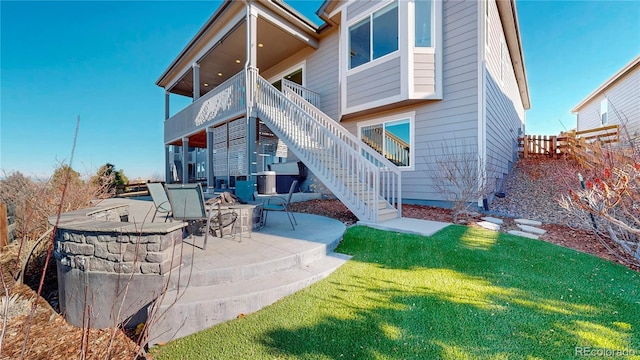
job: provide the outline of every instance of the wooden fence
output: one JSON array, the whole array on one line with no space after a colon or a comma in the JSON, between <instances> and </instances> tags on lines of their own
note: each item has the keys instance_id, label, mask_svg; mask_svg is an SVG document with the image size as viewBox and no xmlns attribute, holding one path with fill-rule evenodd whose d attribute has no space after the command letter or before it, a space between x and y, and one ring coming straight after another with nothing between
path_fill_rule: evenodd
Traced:
<instances>
[{"instance_id":1,"label":"wooden fence","mask_svg":"<svg viewBox=\"0 0 640 360\"><path fill-rule=\"evenodd\" d=\"M542 157L548 157L557 158L566 155L576 155L584 151L583 144L590 144L596 142L602 144L616 143L619 139L619 130L618 125L612 125L599 128L581 131L576 131L564 132L557 136L527 135L519 138L519 152L523 158Z\"/></svg>"}]
</instances>

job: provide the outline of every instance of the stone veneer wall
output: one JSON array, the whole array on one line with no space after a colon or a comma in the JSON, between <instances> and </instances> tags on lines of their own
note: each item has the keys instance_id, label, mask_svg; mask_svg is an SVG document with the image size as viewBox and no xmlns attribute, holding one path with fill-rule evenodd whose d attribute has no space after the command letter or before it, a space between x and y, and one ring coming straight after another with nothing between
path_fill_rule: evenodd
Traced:
<instances>
[{"instance_id":1,"label":"stone veneer wall","mask_svg":"<svg viewBox=\"0 0 640 360\"><path fill-rule=\"evenodd\" d=\"M88 226L83 229L59 229L56 235L55 248L55 257L62 265L83 271L91 271L117 273L156 274L162 275L168 273L171 268L171 263L174 247L182 242L182 227L167 233L153 233L158 230L148 229L135 230L132 232L122 231L118 229L106 230L96 227Z\"/></svg>"},{"instance_id":2,"label":"stone veneer wall","mask_svg":"<svg viewBox=\"0 0 640 360\"><path fill-rule=\"evenodd\" d=\"M179 256L180 246L182 242L184 222L134 224L128 222L128 205L124 204L85 209L62 214L57 224L54 252L57 263L60 307L67 321L75 326L86 326L87 317L92 327L101 328L119 325L130 316L140 313L165 290L170 271L182 264L174 258ZM55 224L57 218L51 217L48 222Z\"/></svg>"}]
</instances>

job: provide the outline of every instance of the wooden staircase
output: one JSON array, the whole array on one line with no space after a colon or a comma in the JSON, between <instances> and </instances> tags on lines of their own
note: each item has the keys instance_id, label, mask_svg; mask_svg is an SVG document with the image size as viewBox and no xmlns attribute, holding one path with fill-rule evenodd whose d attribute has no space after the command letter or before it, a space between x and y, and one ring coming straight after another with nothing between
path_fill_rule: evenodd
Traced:
<instances>
[{"instance_id":1,"label":"wooden staircase","mask_svg":"<svg viewBox=\"0 0 640 360\"><path fill-rule=\"evenodd\" d=\"M257 74L257 70L250 68L248 77L255 86L252 99L259 117L315 175L340 200L362 221L374 223L400 217L401 211L401 173L398 167L345 129L337 122L318 109L298 93L290 90L283 82L284 93L278 90Z\"/></svg>"}]
</instances>

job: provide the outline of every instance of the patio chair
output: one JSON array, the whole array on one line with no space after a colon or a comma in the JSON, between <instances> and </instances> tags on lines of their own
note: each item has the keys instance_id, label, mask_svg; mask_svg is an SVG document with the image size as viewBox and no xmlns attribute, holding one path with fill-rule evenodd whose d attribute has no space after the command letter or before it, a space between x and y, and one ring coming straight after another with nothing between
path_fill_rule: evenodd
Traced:
<instances>
[{"instance_id":1,"label":"patio chair","mask_svg":"<svg viewBox=\"0 0 640 360\"><path fill-rule=\"evenodd\" d=\"M153 201L155 208L154 214L152 218L152 222L154 221L157 214L159 213L166 214L165 219L165 223L171 215L171 205L167 196L164 186L160 183L148 183L147 185L148 189Z\"/></svg>"},{"instance_id":2,"label":"patio chair","mask_svg":"<svg viewBox=\"0 0 640 360\"><path fill-rule=\"evenodd\" d=\"M292 196L293 193L298 181L294 180L291 185L286 199L282 197L276 196L270 197L267 203L263 205L264 217L264 224L266 225L268 214L271 211L282 211L286 213L292 226L293 230L295 230L294 222L297 226L297 222L293 214L290 210L289 207ZM280 204L270 204L273 199L280 201Z\"/></svg>"},{"instance_id":3,"label":"patio chair","mask_svg":"<svg viewBox=\"0 0 640 360\"><path fill-rule=\"evenodd\" d=\"M207 241L209 232L213 232L216 237L219 231L222 238L224 228L231 226L231 233L233 236L233 229L237 216L235 213L225 213L220 210L220 204L212 204L208 210L206 207L202 189L200 183L194 184L169 184L165 185L166 190L171 206L174 219L186 222L188 223L187 230L190 236L193 237L193 228L199 223L204 223L205 225L203 250L206 250ZM218 206L218 209L214 209L213 206Z\"/></svg>"}]
</instances>

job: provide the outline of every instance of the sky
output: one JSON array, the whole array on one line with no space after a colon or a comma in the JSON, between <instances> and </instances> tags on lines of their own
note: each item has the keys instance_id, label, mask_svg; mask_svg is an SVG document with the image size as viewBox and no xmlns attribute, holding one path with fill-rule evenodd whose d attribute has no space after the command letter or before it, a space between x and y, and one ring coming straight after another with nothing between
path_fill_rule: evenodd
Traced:
<instances>
[{"instance_id":1,"label":"sky","mask_svg":"<svg viewBox=\"0 0 640 360\"><path fill-rule=\"evenodd\" d=\"M163 122L164 118L164 90L154 84L161 74L219 6L220 1L82 1L62 2L2 1L0 7L0 175L18 171L30 177L47 178L62 161L87 177L103 165L110 162L132 179L164 178ZM569 110L640 53L640 1L557 1L517 0L517 7L532 109L527 112L526 133L531 134L552 135L575 127L575 117ZM322 0L286 1L320 25L320 20L314 15ZM73 160L71 154L78 117L79 127ZM172 101L172 113L179 111Z\"/></svg>"}]
</instances>

